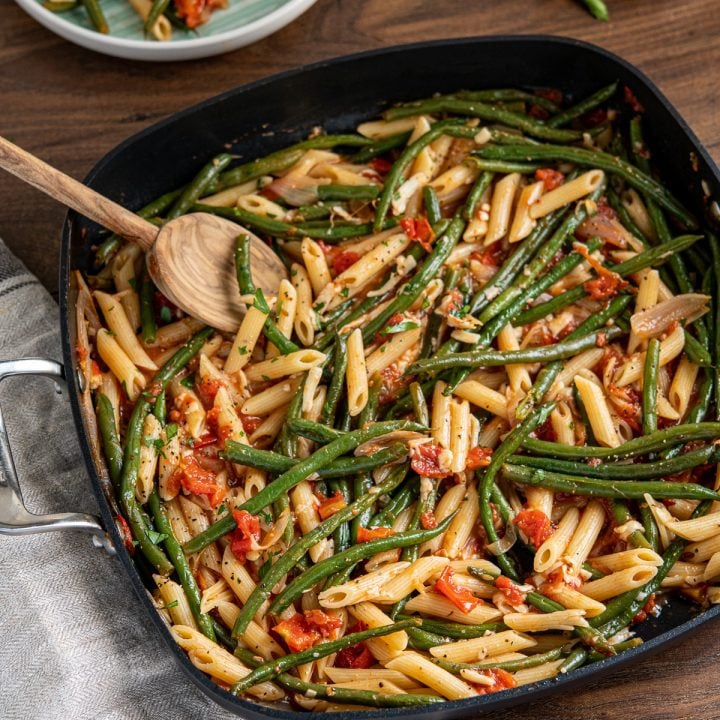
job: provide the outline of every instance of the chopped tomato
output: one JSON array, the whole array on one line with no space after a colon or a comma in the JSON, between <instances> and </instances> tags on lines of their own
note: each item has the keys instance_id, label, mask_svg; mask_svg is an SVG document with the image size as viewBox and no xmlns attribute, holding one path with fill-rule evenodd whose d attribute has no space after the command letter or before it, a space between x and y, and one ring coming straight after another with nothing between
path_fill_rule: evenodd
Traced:
<instances>
[{"instance_id":1,"label":"chopped tomato","mask_svg":"<svg viewBox=\"0 0 720 720\"><path fill-rule=\"evenodd\" d=\"M193 448L198 449L217 443L218 437L214 433L208 432L199 438L195 439L193 443Z\"/></svg>"},{"instance_id":2,"label":"chopped tomato","mask_svg":"<svg viewBox=\"0 0 720 720\"><path fill-rule=\"evenodd\" d=\"M500 265L505 252L502 241L499 240L489 245L481 252L475 252L471 253L471 259L477 260L484 265L497 267Z\"/></svg>"},{"instance_id":3,"label":"chopped tomato","mask_svg":"<svg viewBox=\"0 0 720 720\"><path fill-rule=\"evenodd\" d=\"M239 560L244 562L246 558L246 553L252 549L254 542L258 541L260 536L260 525L259 518L244 510L232 509L232 515L236 523L236 527L231 536L231 550L234 556Z\"/></svg>"},{"instance_id":4,"label":"chopped tomato","mask_svg":"<svg viewBox=\"0 0 720 720\"><path fill-rule=\"evenodd\" d=\"M512 522L526 535L535 549L539 548L553 533L552 525L549 517L542 511L535 509L526 509L517 514Z\"/></svg>"},{"instance_id":5,"label":"chopped tomato","mask_svg":"<svg viewBox=\"0 0 720 720\"><path fill-rule=\"evenodd\" d=\"M135 548L133 541L132 534L128 524L124 517L119 514L115 516L116 525L123 541L123 543L130 554L134 554Z\"/></svg>"},{"instance_id":6,"label":"chopped tomato","mask_svg":"<svg viewBox=\"0 0 720 720\"><path fill-rule=\"evenodd\" d=\"M208 495L210 502L213 507L217 507L223 500L225 493L225 489L216 482L216 477L214 473L203 468L194 456L187 456L182 459L177 472L180 472L180 484L187 493Z\"/></svg>"},{"instance_id":7,"label":"chopped tomato","mask_svg":"<svg viewBox=\"0 0 720 720\"><path fill-rule=\"evenodd\" d=\"M604 275L594 280L586 281L584 287L590 298L597 300L607 299L615 296L620 290L628 285L627 281L622 280L618 274L613 277Z\"/></svg>"},{"instance_id":8,"label":"chopped tomato","mask_svg":"<svg viewBox=\"0 0 720 720\"><path fill-rule=\"evenodd\" d=\"M491 448L476 446L469 450L466 463L465 470L474 470L483 467L487 467L490 463L493 452Z\"/></svg>"},{"instance_id":9,"label":"chopped tomato","mask_svg":"<svg viewBox=\"0 0 720 720\"><path fill-rule=\"evenodd\" d=\"M439 445L429 444L419 445L412 449L411 454L411 466L414 471L422 477L437 478L443 478L452 474L450 470L445 470L441 468L439 460L442 449Z\"/></svg>"},{"instance_id":10,"label":"chopped tomato","mask_svg":"<svg viewBox=\"0 0 720 720\"><path fill-rule=\"evenodd\" d=\"M606 122L608 118L607 110L603 108L596 108L582 116L582 121L584 126L590 128L600 125Z\"/></svg>"},{"instance_id":11,"label":"chopped tomato","mask_svg":"<svg viewBox=\"0 0 720 720\"><path fill-rule=\"evenodd\" d=\"M521 605L524 601L525 597L521 590L508 577L500 576L495 579L495 585L505 596L512 605Z\"/></svg>"},{"instance_id":12,"label":"chopped tomato","mask_svg":"<svg viewBox=\"0 0 720 720\"><path fill-rule=\"evenodd\" d=\"M557 442L557 434L549 417L545 422L538 426L534 432L536 439L552 442Z\"/></svg>"},{"instance_id":13,"label":"chopped tomato","mask_svg":"<svg viewBox=\"0 0 720 720\"><path fill-rule=\"evenodd\" d=\"M372 168L380 175L387 175L392 168L393 164L392 162L384 158L378 157L372 158L371 164Z\"/></svg>"},{"instance_id":14,"label":"chopped tomato","mask_svg":"<svg viewBox=\"0 0 720 720\"><path fill-rule=\"evenodd\" d=\"M342 620L336 616L330 615L321 610L316 609L297 614L273 627L274 632L281 636L289 649L293 652L298 652L306 650L316 644L319 640L329 637L333 630L342 626Z\"/></svg>"},{"instance_id":15,"label":"chopped tomato","mask_svg":"<svg viewBox=\"0 0 720 720\"><path fill-rule=\"evenodd\" d=\"M516 687L517 683L512 674L502 669L488 669L476 671L489 678L493 681L492 685L485 685L473 683L473 686L479 695L489 694Z\"/></svg>"},{"instance_id":16,"label":"chopped tomato","mask_svg":"<svg viewBox=\"0 0 720 720\"><path fill-rule=\"evenodd\" d=\"M321 500L318 509L318 514L323 521L346 506L346 502L341 492L337 490L333 496L329 497L320 496Z\"/></svg>"},{"instance_id":17,"label":"chopped tomato","mask_svg":"<svg viewBox=\"0 0 720 720\"><path fill-rule=\"evenodd\" d=\"M420 519L420 523L423 529L434 529L437 525L437 520L435 516L433 511L426 511L421 514Z\"/></svg>"},{"instance_id":18,"label":"chopped tomato","mask_svg":"<svg viewBox=\"0 0 720 720\"><path fill-rule=\"evenodd\" d=\"M273 201L277 200L281 198L281 196L271 184L258 191L258 194L268 199Z\"/></svg>"},{"instance_id":19,"label":"chopped tomato","mask_svg":"<svg viewBox=\"0 0 720 720\"><path fill-rule=\"evenodd\" d=\"M563 173L551 168L541 168L535 171L535 180L543 182L545 191L548 192L563 184L565 177Z\"/></svg>"},{"instance_id":20,"label":"chopped tomato","mask_svg":"<svg viewBox=\"0 0 720 720\"><path fill-rule=\"evenodd\" d=\"M218 391L222 385L219 380L212 378L208 378L200 383L196 383L196 389L202 400L211 405Z\"/></svg>"},{"instance_id":21,"label":"chopped tomato","mask_svg":"<svg viewBox=\"0 0 720 720\"><path fill-rule=\"evenodd\" d=\"M431 244L434 237L434 233L427 218L422 217L418 218L403 218L400 222L401 228L410 240L417 242L428 252L432 249Z\"/></svg>"},{"instance_id":22,"label":"chopped tomato","mask_svg":"<svg viewBox=\"0 0 720 720\"><path fill-rule=\"evenodd\" d=\"M175 8L178 16L184 20L189 29L193 29L205 23L209 20L212 10L226 6L226 0L174 0Z\"/></svg>"},{"instance_id":23,"label":"chopped tomato","mask_svg":"<svg viewBox=\"0 0 720 720\"><path fill-rule=\"evenodd\" d=\"M359 527L357 535L357 539L358 543L362 543L391 536L395 534L395 531L388 527L367 528Z\"/></svg>"},{"instance_id":24,"label":"chopped tomato","mask_svg":"<svg viewBox=\"0 0 720 720\"><path fill-rule=\"evenodd\" d=\"M239 414L243 427L246 434L251 435L262 424L263 420L261 417L246 415L240 412Z\"/></svg>"},{"instance_id":25,"label":"chopped tomato","mask_svg":"<svg viewBox=\"0 0 720 720\"><path fill-rule=\"evenodd\" d=\"M342 668L363 669L371 668L375 661L365 642L361 642L339 651L335 657L334 666Z\"/></svg>"},{"instance_id":26,"label":"chopped tomato","mask_svg":"<svg viewBox=\"0 0 720 720\"><path fill-rule=\"evenodd\" d=\"M563 93L560 89L554 88L547 88L545 89L536 90L535 94L548 100L552 102L557 105L562 104L563 100Z\"/></svg>"},{"instance_id":27,"label":"chopped tomato","mask_svg":"<svg viewBox=\"0 0 720 720\"><path fill-rule=\"evenodd\" d=\"M343 250L334 257L332 261L332 268L336 276L342 273L354 264L360 259L360 255L356 252L349 250Z\"/></svg>"},{"instance_id":28,"label":"chopped tomato","mask_svg":"<svg viewBox=\"0 0 720 720\"><path fill-rule=\"evenodd\" d=\"M529 109L528 114L531 116L541 120L547 120L550 116L549 112L544 108L536 104L532 104Z\"/></svg>"},{"instance_id":29,"label":"chopped tomato","mask_svg":"<svg viewBox=\"0 0 720 720\"><path fill-rule=\"evenodd\" d=\"M435 584L434 588L448 599L460 610L464 613L469 613L481 602L479 598L475 597L470 590L455 583L453 579L454 572L450 566L446 566L439 578Z\"/></svg>"},{"instance_id":30,"label":"chopped tomato","mask_svg":"<svg viewBox=\"0 0 720 720\"><path fill-rule=\"evenodd\" d=\"M627 86L623 86L623 97L625 102L631 107L634 112L639 113L644 113L644 108L637 98L633 91Z\"/></svg>"},{"instance_id":31,"label":"chopped tomato","mask_svg":"<svg viewBox=\"0 0 720 720\"><path fill-rule=\"evenodd\" d=\"M584 257L597 273L599 277L594 280L588 281L584 283L584 287L592 299L604 299L615 296L622 289L628 285L627 281L623 280L621 276L605 267L590 255L586 246L576 242L573 245L573 249Z\"/></svg>"}]
</instances>

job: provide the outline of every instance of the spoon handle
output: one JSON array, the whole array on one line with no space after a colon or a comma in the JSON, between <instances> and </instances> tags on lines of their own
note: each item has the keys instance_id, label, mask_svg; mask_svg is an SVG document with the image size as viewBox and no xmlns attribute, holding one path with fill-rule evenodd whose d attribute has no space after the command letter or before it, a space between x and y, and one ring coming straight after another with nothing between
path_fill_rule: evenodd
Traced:
<instances>
[{"instance_id":1,"label":"spoon handle","mask_svg":"<svg viewBox=\"0 0 720 720\"><path fill-rule=\"evenodd\" d=\"M152 224L51 166L0 136L0 167L55 199L141 247L146 251L151 248L159 230Z\"/></svg>"}]
</instances>

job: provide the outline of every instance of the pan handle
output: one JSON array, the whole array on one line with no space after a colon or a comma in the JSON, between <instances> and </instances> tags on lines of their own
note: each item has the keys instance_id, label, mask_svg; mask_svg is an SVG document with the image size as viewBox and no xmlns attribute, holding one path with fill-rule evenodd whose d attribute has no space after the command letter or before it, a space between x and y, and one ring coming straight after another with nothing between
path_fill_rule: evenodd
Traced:
<instances>
[{"instance_id":1,"label":"pan handle","mask_svg":"<svg viewBox=\"0 0 720 720\"><path fill-rule=\"evenodd\" d=\"M59 530L76 530L92 534L94 545L103 548L111 554L116 553L98 517L83 513L58 513L43 515L36 515L29 512L23 502L18 477L2 412L0 406L0 534L15 535L31 534ZM44 376L54 380L57 394L61 392L60 384L65 385L64 368L59 362L41 358L27 358L18 360L0 361L0 382L9 377L23 375Z\"/></svg>"}]
</instances>

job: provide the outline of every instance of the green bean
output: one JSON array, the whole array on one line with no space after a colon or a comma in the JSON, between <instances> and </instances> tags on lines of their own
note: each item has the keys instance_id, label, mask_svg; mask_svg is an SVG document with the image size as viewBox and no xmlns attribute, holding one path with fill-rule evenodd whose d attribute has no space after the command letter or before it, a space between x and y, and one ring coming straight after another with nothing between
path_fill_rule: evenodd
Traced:
<instances>
[{"instance_id":1,"label":"green bean","mask_svg":"<svg viewBox=\"0 0 720 720\"><path fill-rule=\"evenodd\" d=\"M253 513L257 512L273 502L279 496L288 491L311 474L319 470L333 460L353 450L361 444L380 436L394 431L411 429L415 425L406 421L387 421L375 423L365 428L349 432L325 445L284 473L243 504L240 509Z\"/></svg>"},{"instance_id":2,"label":"green bean","mask_svg":"<svg viewBox=\"0 0 720 720\"><path fill-rule=\"evenodd\" d=\"M373 141L358 135L329 135L327 136L320 136L303 141L265 156L227 170L220 176L217 189L221 189L241 184L252 179L286 170L296 163L309 149L325 149L337 146L359 147L370 146Z\"/></svg>"},{"instance_id":3,"label":"green bean","mask_svg":"<svg viewBox=\"0 0 720 720\"><path fill-rule=\"evenodd\" d=\"M403 286L390 304L363 328L363 340L367 345L374 337L375 333L381 329L393 314L403 312L409 308L426 288L431 279L436 276L460 238L464 227L464 220L456 217L452 221L446 233L437 239L432 251L410 281Z\"/></svg>"},{"instance_id":4,"label":"green bean","mask_svg":"<svg viewBox=\"0 0 720 720\"><path fill-rule=\"evenodd\" d=\"M656 338L652 338L648 343L644 368L642 398L642 429L643 435L649 435L657 430L657 412L656 407L657 401L658 379L658 374L660 358L660 341Z\"/></svg>"},{"instance_id":5,"label":"green bean","mask_svg":"<svg viewBox=\"0 0 720 720\"><path fill-rule=\"evenodd\" d=\"M499 540L495 527L490 503L496 476L507 459L520 447L527 436L547 419L555 404L551 403L540 407L525 420L514 428L494 451L480 483L479 491L480 517L489 542L494 543ZM496 559L505 574L517 581L518 575L509 559L503 554L498 554Z\"/></svg>"},{"instance_id":6,"label":"green bean","mask_svg":"<svg viewBox=\"0 0 720 720\"><path fill-rule=\"evenodd\" d=\"M337 185L329 184L327 185L319 185L317 189L318 197L321 201L345 201L352 200L369 201L375 199L380 193L380 188L376 185Z\"/></svg>"},{"instance_id":7,"label":"green bean","mask_svg":"<svg viewBox=\"0 0 720 720\"><path fill-rule=\"evenodd\" d=\"M627 505L623 500L615 499L611 499L609 503L616 526L622 526L633 519ZM628 538L633 547L640 548L652 548L652 544L640 530L634 530Z\"/></svg>"},{"instance_id":8,"label":"green bean","mask_svg":"<svg viewBox=\"0 0 720 720\"><path fill-rule=\"evenodd\" d=\"M140 290L139 294L140 298L141 324L141 336L144 343L150 343L154 342L157 328L155 319L154 306L154 295L155 287L144 264L141 275Z\"/></svg>"},{"instance_id":9,"label":"green bean","mask_svg":"<svg viewBox=\"0 0 720 720\"><path fill-rule=\"evenodd\" d=\"M392 108L385 112L385 118L389 120L420 114L429 114L446 112L464 116L477 117L490 122L498 123L521 130L526 134L537 138L559 142L573 142L582 139L582 134L576 131L558 129L550 127L526 115L507 111L500 108L477 101L455 99L444 97L440 97L407 104L400 107Z\"/></svg>"},{"instance_id":10,"label":"green bean","mask_svg":"<svg viewBox=\"0 0 720 720\"><path fill-rule=\"evenodd\" d=\"M583 665L586 661L588 656L588 652L587 648L581 646L572 650L572 652L565 658L558 671L560 673L567 673L572 671Z\"/></svg>"},{"instance_id":11,"label":"green bean","mask_svg":"<svg viewBox=\"0 0 720 720\"><path fill-rule=\"evenodd\" d=\"M604 21L609 21L609 13L604 0L581 0L584 5L594 18Z\"/></svg>"},{"instance_id":12,"label":"green bean","mask_svg":"<svg viewBox=\"0 0 720 720\"><path fill-rule=\"evenodd\" d=\"M570 340L564 340L552 345L533 347L510 351L498 351L490 349L464 352L445 357L416 361L409 366L406 373L411 374L422 372L443 370L460 367L495 367L504 365L554 361L574 356L580 352L598 345L598 339L610 341L625 334L620 328L610 327L605 330L593 332L583 337Z\"/></svg>"},{"instance_id":13,"label":"green bean","mask_svg":"<svg viewBox=\"0 0 720 720\"><path fill-rule=\"evenodd\" d=\"M316 239L321 239L327 242L336 242L346 238L356 237L369 234L372 230L372 226L367 223L361 223L345 225L332 225L320 227L312 227L305 224L296 225L253 213L238 207L230 208L207 205L198 202L192 206L192 212L205 212L223 217L275 237L293 239L305 236ZM392 218L383 224L383 229L395 225L396 221Z\"/></svg>"},{"instance_id":14,"label":"green bean","mask_svg":"<svg viewBox=\"0 0 720 720\"><path fill-rule=\"evenodd\" d=\"M550 234L555 232L563 219L564 215L562 212L555 212L541 219L528 237L522 241L514 252L503 264L493 276L473 298L470 304L470 314L475 315L484 309L498 295L508 289L527 263L529 263L545 242Z\"/></svg>"},{"instance_id":15,"label":"green bean","mask_svg":"<svg viewBox=\"0 0 720 720\"><path fill-rule=\"evenodd\" d=\"M462 91L455 93L453 97L465 100L496 103L496 102L521 101L536 105L546 110L551 113L556 113L560 111L558 105L549 99L542 96L515 89L496 89L492 90L468 91Z\"/></svg>"},{"instance_id":16,"label":"green bean","mask_svg":"<svg viewBox=\"0 0 720 720\"><path fill-rule=\"evenodd\" d=\"M697 228L697 222L689 212L672 195L665 187L632 165L616 157L605 152L561 145L541 145L537 146L523 145L511 146L507 145L499 146L487 145L473 153L486 160L502 160L514 162L553 161L566 161L589 167L598 168L625 179L629 184L652 198L667 210L685 226L689 228Z\"/></svg>"},{"instance_id":17,"label":"green bean","mask_svg":"<svg viewBox=\"0 0 720 720\"><path fill-rule=\"evenodd\" d=\"M426 185L423 189L423 198L425 210L428 220L428 221L434 230L443 219L440 203L435 189L431 185Z\"/></svg>"},{"instance_id":18,"label":"green bean","mask_svg":"<svg viewBox=\"0 0 720 720\"><path fill-rule=\"evenodd\" d=\"M201 594L186 557L175 535L171 524L164 508L156 491L154 489L150 495L148 501L158 531L165 536L163 543L179 578L190 609L200 631L212 641L216 641L214 629L209 615L201 611Z\"/></svg>"},{"instance_id":19,"label":"green bean","mask_svg":"<svg viewBox=\"0 0 720 720\"><path fill-rule=\"evenodd\" d=\"M623 642L614 644L613 646L617 653L642 645L644 641L640 638L637 637ZM596 651L591 651L588 655L588 660L591 662L596 662L605 659L606 656Z\"/></svg>"},{"instance_id":20,"label":"green bean","mask_svg":"<svg viewBox=\"0 0 720 720\"><path fill-rule=\"evenodd\" d=\"M153 31L158 20L165 13L171 0L153 0L152 4L144 22L144 29L146 33L151 34Z\"/></svg>"},{"instance_id":21,"label":"green bean","mask_svg":"<svg viewBox=\"0 0 720 720\"><path fill-rule=\"evenodd\" d=\"M698 420L666 428L655 432L650 435L635 438L616 448L609 448L597 446L568 446L528 437L523 443L523 448L530 453L561 458L597 458L603 460L620 460L647 454L674 446L681 446L687 442L695 440L713 440L720 437L720 422L702 422Z\"/></svg>"},{"instance_id":22,"label":"green bean","mask_svg":"<svg viewBox=\"0 0 720 720\"><path fill-rule=\"evenodd\" d=\"M610 99L616 92L618 84L617 82L600 89L592 95L554 116L547 121L547 125L551 127L561 127L580 117Z\"/></svg>"},{"instance_id":23,"label":"green bean","mask_svg":"<svg viewBox=\"0 0 720 720\"><path fill-rule=\"evenodd\" d=\"M407 448L404 443L396 442L371 455L347 458L340 458L317 470L317 476L326 479L342 478L349 474L368 471L397 461L407 455ZM227 440L225 444L225 449L219 453L220 457L231 462L267 471L271 473L283 473L297 465L299 461L275 452L258 449L249 445Z\"/></svg>"},{"instance_id":24,"label":"green bean","mask_svg":"<svg viewBox=\"0 0 720 720\"><path fill-rule=\"evenodd\" d=\"M712 232L708 237L712 254L712 261L715 273L715 292L713 306L713 310L715 321L715 325L713 329L714 341L712 345L712 355L715 367L714 379L715 389L715 400L716 412L720 417L720 304L720 241Z\"/></svg>"},{"instance_id":25,"label":"green bean","mask_svg":"<svg viewBox=\"0 0 720 720\"><path fill-rule=\"evenodd\" d=\"M143 554L161 575L169 575L173 567L162 550L149 534L150 529L146 522L146 518L135 496L140 457L140 450L144 420L149 408L149 401L141 399L136 404L127 426L126 438L120 487L119 499L133 536Z\"/></svg>"},{"instance_id":26,"label":"green bean","mask_svg":"<svg viewBox=\"0 0 720 720\"><path fill-rule=\"evenodd\" d=\"M400 694L392 695L373 691L339 687L322 683L306 682L289 673L281 673L274 679L278 684L288 690L306 697L319 698L324 698L334 703L351 704L383 708L401 708L438 702L442 702L442 698L434 695L410 694ZM238 646L235 650L235 655L249 667L254 668L261 664L253 652Z\"/></svg>"},{"instance_id":27,"label":"green bean","mask_svg":"<svg viewBox=\"0 0 720 720\"><path fill-rule=\"evenodd\" d=\"M405 146L412 132L408 131L389 136L388 137L373 141L367 145L350 157L350 161L355 164L362 164L367 162L378 156L398 147Z\"/></svg>"},{"instance_id":28,"label":"green bean","mask_svg":"<svg viewBox=\"0 0 720 720\"><path fill-rule=\"evenodd\" d=\"M386 527L391 527L398 515L412 504L417 496L419 490L417 482L415 477L410 477L385 507L372 518L368 524L369 528Z\"/></svg>"},{"instance_id":29,"label":"green bean","mask_svg":"<svg viewBox=\"0 0 720 720\"><path fill-rule=\"evenodd\" d=\"M450 125L461 125L464 121L457 119L441 121L434 124L431 129L405 148L400 156L393 165L385 180L376 209L376 214L373 228L375 232L380 232L391 205L392 198L397 188L404 178L404 174L421 151L432 142L445 134Z\"/></svg>"},{"instance_id":30,"label":"green bean","mask_svg":"<svg viewBox=\"0 0 720 720\"><path fill-rule=\"evenodd\" d=\"M451 638L439 635L417 628L412 628L407 631L409 645L413 648L419 650L428 650L433 647L444 645L451 642Z\"/></svg>"},{"instance_id":31,"label":"green bean","mask_svg":"<svg viewBox=\"0 0 720 720\"><path fill-rule=\"evenodd\" d=\"M546 652L521 659L498 662L489 661L484 663L463 663L450 661L439 658L432 658L432 662L449 672L458 673L463 670L469 669L478 670L493 669L497 670L501 669L510 672L515 672L519 670L536 667L543 664L557 659L561 657L563 653L563 648L556 648Z\"/></svg>"},{"instance_id":32,"label":"green bean","mask_svg":"<svg viewBox=\"0 0 720 720\"><path fill-rule=\"evenodd\" d=\"M167 220L174 219L186 213L215 181L221 173L233 159L234 156L224 153L215 157L202 168L195 177L184 189L182 193L177 199L167 214Z\"/></svg>"},{"instance_id":33,"label":"green bean","mask_svg":"<svg viewBox=\"0 0 720 720\"><path fill-rule=\"evenodd\" d=\"M481 637L490 632L498 632L509 629L501 622L496 622L473 625L421 618L421 623L420 628L438 635L442 635L454 639L469 639ZM406 619L411 616L405 615L399 615L397 619Z\"/></svg>"},{"instance_id":34,"label":"green bean","mask_svg":"<svg viewBox=\"0 0 720 720\"><path fill-rule=\"evenodd\" d=\"M105 394L101 393L97 396L96 405L98 427L103 444L103 450L108 466L109 474L116 491L119 491L123 465L123 452L115 422L114 409L110 400Z\"/></svg>"},{"instance_id":35,"label":"green bean","mask_svg":"<svg viewBox=\"0 0 720 720\"><path fill-rule=\"evenodd\" d=\"M577 302L585 297L587 293L583 285L579 285L547 301L531 307L516 316L514 323L516 327L520 327L525 326L549 316L557 313L562 309Z\"/></svg>"},{"instance_id":36,"label":"green bean","mask_svg":"<svg viewBox=\"0 0 720 720\"><path fill-rule=\"evenodd\" d=\"M337 335L335 342L333 360L333 374L322 409L320 420L322 424L332 426L334 423L338 405L343 392L345 379L345 373L347 365L347 337L344 335Z\"/></svg>"},{"instance_id":37,"label":"green bean","mask_svg":"<svg viewBox=\"0 0 720 720\"><path fill-rule=\"evenodd\" d=\"M287 354L298 351L300 348L280 331L269 315L269 309L261 290L259 295L252 278L251 263L251 242L248 235L242 234L236 240L234 253L236 273L239 289L241 295L256 295L254 304L260 311L266 312L267 316L263 326L263 333L267 340L275 345L281 354Z\"/></svg>"},{"instance_id":38,"label":"green bean","mask_svg":"<svg viewBox=\"0 0 720 720\"><path fill-rule=\"evenodd\" d=\"M55 13L63 13L74 9L78 7L78 0L45 0L42 4L45 9Z\"/></svg>"},{"instance_id":39,"label":"green bean","mask_svg":"<svg viewBox=\"0 0 720 720\"><path fill-rule=\"evenodd\" d=\"M430 418L426 401L420 383L414 382L410 384L409 389L412 400L415 416L418 423L428 427L430 426Z\"/></svg>"},{"instance_id":40,"label":"green bean","mask_svg":"<svg viewBox=\"0 0 720 720\"><path fill-rule=\"evenodd\" d=\"M658 552L660 541L659 528L652 512L649 506L643 501L639 506L640 519L643 526L643 533L651 549Z\"/></svg>"},{"instance_id":41,"label":"green bean","mask_svg":"<svg viewBox=\"0 0 720 720\"><path fill-rule=\"evenodd\" d=\"M97 31L103 34L109 34L109 27L104 14L100 6L99 0L82 0L85 9L93 25Z\"/></svg>"},{"instance_id":42,"label":"green bean","mask_svg":"<svg viewBox=\"0 0 720 720\"><path fill-rule=\"evenodd\" d=\"M325 444L344 436L344 431L323 425L317 422L300 418L294 418L287 423L291 431L296 434L318 443Z\"/></svg>"},{"instance_id":43,"label":"green bean","mask_svg":"<svg viewBox=\"0 0 720 720\"><path fill-rule=\"evenodd\" d=\"M475 217L477 206L483 196L491 184L494 177L494 173L489 171L484 171L479 175L466 199L465 205L463 209L463 216L468 223Z\"/></svg>"},{"instance_id":44,"label":"green bean","mask_svg":"<svg viewBox=\"0 0 720 720\"><path fill-rule=\"evenodd\" d=\"M305 650L273 659L260 665L247 675L231 686L230 692L236 695L247 690L254 685L276 677L280 673L295 667L301 664L319 659L361 642L374 638L383 636L417 626L419 621L412 619L349 634L339 639L319 644Z\"/></svg>"},{"instance_id":45,"label":"green bean","mask_svg":"<svg viewBox=\"0 0 720 720\"><path fill-rule=\"evenodd\" d=\"M702 422L707 413L710 402L712 398L714 385L713 376L709 370L703 371L703 378L700 382L697 391L695 402L687 414L686 421L684 425L668 428L671 430L682 427L687 428L700 428L712 424ZM679 454L682 449L682 445L678 444L673 447L663 449L661 456L665 459L669 459Z\"/></svg>"},{"instance_id":46,"label":"green bean","mask_svg":"<svg viewBox=\"0 0 720 720\"><path fill-rule=\"evenodd\" d=\"M630 473L635 480L640 480L670 476L698 466L703 464L717 462L720 451L716 445L712 444L681 455L672 459L640 464L631 464L619 463L615 464L603 463L597 465L571 461L522 455L514 455L508 460L513 464L542 469L570 475L577 474L589 477L607 479L623 479Z\"/></svg>"},{"instance_id":47,"label":"green bean","mask_svg":"<svg viewBox=\"0 0 720 720\"><path fill-rule=\"evenodd\" d=\"M429 540L446 531L454 517L454 513L430 530L412 530L354 545L348 549L338 553L317 563L308 570L296 578L274 599L267 612L277 615L281 613L306 591L330 575L380 552L417 545Z\"/></svg>"},{"instance_id":48,"label":"green bean","mask_svg":"<svg viewBox=\"0 0 720 720\"><path fill-rule=\"evenodd\" d=\"M634 499L642 499L646 493L656 498L689 499L702 500L706 499L720 500L720 494L698 484L660 481L621 481L617 480L607 481L599 479L547 471L519 465L505 464L502 469L505 479L522 484L545 487L570 494L595 497Z\"/></svg>"},{"instance_id":49,"label":"green bean","mask_svg":"<svg viewBox=\"0 0 720 720\"><path fill-rule=\"evenodd\" d=\"M512 173L527 174L525 175L533 174L543 166L537 163L525 163L500 160L487 159L475 157L470 158L478 169L484 172L509 174Z\"/></svg>"}]
</instances>

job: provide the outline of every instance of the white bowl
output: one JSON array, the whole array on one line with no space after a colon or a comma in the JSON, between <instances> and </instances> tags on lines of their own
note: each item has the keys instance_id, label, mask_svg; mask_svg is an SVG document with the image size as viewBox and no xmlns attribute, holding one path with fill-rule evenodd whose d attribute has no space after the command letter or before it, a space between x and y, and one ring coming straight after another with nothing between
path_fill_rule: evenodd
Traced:
<instances>
[{"instance_id":1,"label":"white bowl","mask_svg":"<svg viewBox=\"0 0 720 720\"><path fill-rule=\"evenodd\" d=\"M133 11L126 0L104 0L102 7L110 25L110 34L102 34L92 29L81 9L59 14L46 10L38 0L16 0L17 4L34 19L56 34L82 47L112 56L136 60L159 61L172 61L198 59L231 51L257 41L275 32L291 22L311 7L318 0L230 0L228 9L215 11L208 23L199 28L195 37L173 28L173 40L162 42L144 38L142 20ZM113 35L113 26L122 31ZM266 12L263 8L269 5L273 8Z\"/></svg>"}]
</instances>

